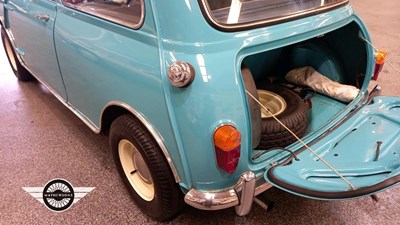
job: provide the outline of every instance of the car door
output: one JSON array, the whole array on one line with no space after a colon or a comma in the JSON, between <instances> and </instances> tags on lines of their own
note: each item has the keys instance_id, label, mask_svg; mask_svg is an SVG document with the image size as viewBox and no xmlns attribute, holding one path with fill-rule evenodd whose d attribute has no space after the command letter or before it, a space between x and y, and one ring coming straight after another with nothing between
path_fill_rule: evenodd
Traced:
<instances>
[{"instance_id":1,"label":"car door","mask_svg":"<svg viewBox=\"0 0 400 225\"><path fill-rule=\"evenodd\" d=\"M311 149L303 148L302 152L298 154L296 159L292 156L266 170L263 177L275 186L286 191L305 197L317 199L343 199L354 198L373 194L400 183L400 97L376 97L368 104L353 112L350 116L317 140L310 144Z\"/></svg>"},{"instance_id":2,"label":"car door","mask_svg":"<svg viewBox=\"0 0 400 225\"><path fill-rule=\"evenodd\" d=\"M8 20L15 42L16 48L16 52L21 55L24 62L34 74L36 76L43 82L49 86L60 96L66 100L66 94L59 68L54 44L53 33L56 16L56 2L51 0L8 0L6 7L8 11Z\"/></svg>"},{"instance_id":3,"label":"car door","mask_svg":"<svg viewBox=\"0 0 400 225\"><path fill-rule=\"evenodd\" d=\"M147 102L136 96L144 96L151 99L159 99L164 98L161 86L160 68L156 65L159 59L159 49L153 25L151 21L150 13L145 13L143 0L120 1L116 0L92 0L88 1L78 0L63 0L59 2L55 31L55 43L60 66L68 95L68 103L97 126L99 126L99 119L104 106L113 101L123 102L131 106L135 106L137 110L149 116L153 113ZM148 19L144 20L145 14Z\"/></svg>"}]
</instances>

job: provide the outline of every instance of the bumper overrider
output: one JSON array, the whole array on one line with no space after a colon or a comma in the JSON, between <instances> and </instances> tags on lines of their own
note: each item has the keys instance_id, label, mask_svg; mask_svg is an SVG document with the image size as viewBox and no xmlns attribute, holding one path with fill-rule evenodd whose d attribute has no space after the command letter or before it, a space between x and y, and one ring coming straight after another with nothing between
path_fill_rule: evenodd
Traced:
<instances>
[{"instance_id":1,"label":"bumper overrider","mask_svg":"<svg viewBox=\"0 0 400 225\"><path fill-rule=\"evenodd\" d=\"M222 190L218 191L200 191L192 188L185 196L184 200L188 204L196 208L203 210L218 210L227 208L235 206L235 210L238 215L242 216L246 215L250 212L254 198L254 197L263 192L272 186L264 180L262 176L260 178L256 178L256 176L253 172L249 171L248 172L242 173L238 181L234 186L227 189Z\"/></svg>"}]
</instances>

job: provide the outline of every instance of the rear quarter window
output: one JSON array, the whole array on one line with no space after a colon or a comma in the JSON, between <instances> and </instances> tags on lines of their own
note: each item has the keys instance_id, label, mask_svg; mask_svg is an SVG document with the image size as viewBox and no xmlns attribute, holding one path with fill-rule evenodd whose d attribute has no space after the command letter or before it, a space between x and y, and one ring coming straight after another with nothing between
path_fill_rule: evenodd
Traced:
<instances>
[{"instance_id":1,"label":"rear quarter window","mask_svg":"<svg viewBox=\"0 0 400 225\"><path fill-rule=\"evenodd\" d=\"M61 0L66 6L95 16L130 28L137 29L142 25L144 18L144 4L143 0Z\"/></svg>"}]
</instances>

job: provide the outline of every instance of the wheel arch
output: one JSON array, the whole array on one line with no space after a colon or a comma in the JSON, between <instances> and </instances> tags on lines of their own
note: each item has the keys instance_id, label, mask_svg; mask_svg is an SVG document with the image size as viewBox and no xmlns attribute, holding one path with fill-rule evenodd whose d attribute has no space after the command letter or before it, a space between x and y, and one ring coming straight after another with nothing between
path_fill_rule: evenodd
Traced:
<instances>
[{"instance_id":1,"label":"wheel arch","mask_svg":"<svg viewBox=\"0 0 400 225\"><path fill-rule=\"evenodd\" d=\"M108 132L110 128L111 124L115 119L124 114L130 114L140 121L151 135L157 143L162 151L166 159L173 174L176 183L180 183L181 179L171 156L170 155L164 143L163 139L159 133L150 122L146 119L144 115L129 105L123 102L116 101L112 101L107 104L103 109L101 115L100 128L100 132Z\"/></svg>"}]
</instances>

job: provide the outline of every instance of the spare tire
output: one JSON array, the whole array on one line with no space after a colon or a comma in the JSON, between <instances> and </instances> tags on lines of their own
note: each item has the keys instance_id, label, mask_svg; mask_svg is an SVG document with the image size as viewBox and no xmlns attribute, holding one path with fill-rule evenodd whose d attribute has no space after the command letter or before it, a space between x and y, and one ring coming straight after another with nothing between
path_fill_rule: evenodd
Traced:
<instances>
[{"instance_id":1,"label":"spare tire","mask_svg":"<svg viewBox=\"0 0 400 225\"><path fill-rule=\"evenodd\" d=\"M306 130L308 122L307 112L308 108L301 97L288 88L275 84L262 84L257 88L277 94L279 99L283 99L285 103L282 110L278 110L275 116L277 118L299 137L303 136ZM264 114L261 123L261 139L259 145L256 149L267 149L279 147L285 147L298 140L287 130L271 116L265 116ZM260 102L264 101L260 95Z\"/></svg>"}]
</instances>

